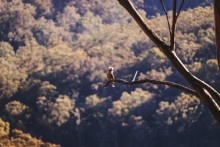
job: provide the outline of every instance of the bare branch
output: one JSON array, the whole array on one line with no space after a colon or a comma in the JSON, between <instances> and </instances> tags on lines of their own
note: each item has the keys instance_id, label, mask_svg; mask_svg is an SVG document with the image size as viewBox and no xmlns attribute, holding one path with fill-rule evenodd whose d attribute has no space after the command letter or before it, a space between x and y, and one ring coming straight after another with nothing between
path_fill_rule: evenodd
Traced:
<instances>
[{"instance_id":1,"label":"bare branch","mask_svg":"<svg viewBox=\"0 0 220 147\"><path fill-rule=\"evenodd\" d=\"M220 1L218 0L214 0L214 8L215 24L215 30L216 42L217 56L218 62L219 72L220 70Z\"/></svg>"},{"instance_id":2,"label":"bare branch","mask_svg":"<svg viewBox=\"0 0 220 147\"><path fill-rule=\"evenodd\" d=\"M132 80L133 81L135 81L138 71L137 70Z\"/></svg>"},{"instance_id":3,"label":"bare branch","mask_svg":"<svg viewBox=\"0 0 220 147\"><path fill-rule=\"evenodd\" d=\"M214 96L216 100L220 100L220 94L213 88L209 85L203 81L200 80L199 82L199 79L197 79L196 83L202 87L205 87L207 90L209 92Z\"/></svg>"},{"instance_id":4,"label":"bare branch","mask_svg":"<svg viewBox=\"0 0 220 147\"><path fill-rule=\"evenodd\" d=\"M175 35L176 21L176 11L177 1L175 0L173 0L173 11L172 26L172 31L170 43L171 45L171 49L173 50L176 48L174 47L175 41Z\"/></svg>"},{"instance_id":5,"label":"bare branch","mask_svg":"<svg viewBox=\"0 0 220 147\"><path fill-rule=\"evenodd\" d=\"M175 32L177 19L181 11L183 5L185 1L186 0L182 0L182 1L178 10L177 14L176 15L177 8L176 10L177 5L177 1L175 0L173 0L173 14L172 25L171 42L170 40L171 45L171 49L174 50L175 50Z\"/></svg>"},{"instance_id":6,"label":"bare branch","mask_svg":"<svg viewBox=\"0 0 220 147\"><path fill-rule=\"evenodd\" d=\"M182 0L182 1L177 14L176 17L176 21L182 9L183 3L184 5L185 0Z\"/></svg>"},{"instance_id":7,"label":"bare branch","mask_svg":"<svg viewBox=\"0 0 220 147\"><path fill-rule=\"evenodd\" d=\"M172 33L171 32L171 27L170 26L168 14L165 6L163 0L160 0L161 3L163 8L164 13L165 13L168 25L169 32L170 34L170 38Z\"/></svg>"},{"instance_id":8,"label":"bare branch","mask_svg":"<svg viewBox=\"0 0 220 147\"><path fill-rule=\"evenodd\" d=\"M162 49L167 49L167 50L171 47L165 43L150 27L141 16L137 11L133 5L130 0L118 0L121 5L125 8L136 21L140 27L151 40L159 47L164 54L168 54Z\"/></svg>"},{"instance_id":9,"label":"bare branch","mask_svg":"<svg viewBox=\"0 0 220 147\"><path fill-rule=\"evenodd\" d=\"M104 84L103 87L107 87L110 83L115 82L127 85L133 85L147 83L155 84L160 85L164 85L172 87L183 90L184 91L188 93L196 96L198 97L200 96L196 93L197 92L189 88L179 84L173 82L167 81L163 81L148 79L138 80L132 81L128 81L121 79L113 79L115 80L111 80Z\"/></svg>"},{"instance_id":10,"label":"bare branch","mask_svg":"<svg viewBox=\"0 0 220 147\"><path fill-rule=\"evenodd\" d=\"M173 46L170 46L165 43L149 26L139 14L132 4L130 0L118 0L121 5L128 11L148 37L149 37L170 60L174 66L177 70L182 76L192 87L200 98L205 104L208 108L214 117L219 123L220 121L220 107L215 99L220 99L218 92L214 90L211 86L206 83L204 85L204 82L193 75L186 67L178 57L173 49L174 49L174 40L175 34L173 34ZM216 7L216 11L220 14L219 11L220 6ZM217 3L220 0L215 0L213 1ZM175 26L174 24L173 30L175 31ZM217 42L219 42L220 38L220 34L219 37L219 38ZM176 6L176 4L174 4L174 9ZM176 11L174 16L176 17ZM219 24L219 18L217 24ZM217 34L219 34L219 29ZM176 2L176 0L172 1ZM220 50L219 48L218 51ZM135 82L134 80L133 83Z\"/></svg>"}]
</instances>

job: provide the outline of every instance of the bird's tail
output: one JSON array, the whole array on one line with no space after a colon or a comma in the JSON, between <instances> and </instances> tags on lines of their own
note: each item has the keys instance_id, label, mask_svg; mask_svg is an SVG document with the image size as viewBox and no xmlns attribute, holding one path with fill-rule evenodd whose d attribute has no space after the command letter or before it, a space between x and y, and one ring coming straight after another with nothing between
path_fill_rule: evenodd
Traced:
<instances>
[{"instance_id":1,"label":"bird's tail","mask_svg":"<svg viewBox=\"0 0 220 147\"><path fill-rule=\"evenodd\" d=\"M112 87L115 87L115 82L112 82Z\"/></svg>"}]
</instances>

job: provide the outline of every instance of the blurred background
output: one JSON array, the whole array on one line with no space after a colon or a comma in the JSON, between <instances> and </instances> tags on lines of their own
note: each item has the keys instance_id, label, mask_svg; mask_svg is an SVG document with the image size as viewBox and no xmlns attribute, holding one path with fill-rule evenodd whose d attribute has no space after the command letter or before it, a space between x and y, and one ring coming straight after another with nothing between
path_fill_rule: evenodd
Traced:
<instances>
[{"instance_id":1,"label":"blurred background","mask_svg":"<svg viewBox=\"0 0 220 147\"><path fill-rule=\"evenodd\" d=\"M102 87L106 80L105 76L109 66L113 66L115 70L115 77L131 81L134 75L138 71L137 79L149 78L162 81L167 80L189 86L181 77L170 62L139 28L135 22L116 0L0 0L0 7L0 138L2 146L37 146L44 145L53 146L60 145L64 147L197 147L219 147L220 126L212 117L209 111L200 100L196 97L174 88L146 83L141 85L127 86L116 83L116 89L110 86L106 88ZM190 71L219 91L220 83L220 75L217 68L212 0L187 0L179 17L176 32L176 50L177 54ZM141 15L146 18L149 24L165 41L169 42L169 34L166 20L159 0L150 1L132 0ZM165 5L169 11L172 7L172 2L165 0Z\"/></svg>"}]
</instances>

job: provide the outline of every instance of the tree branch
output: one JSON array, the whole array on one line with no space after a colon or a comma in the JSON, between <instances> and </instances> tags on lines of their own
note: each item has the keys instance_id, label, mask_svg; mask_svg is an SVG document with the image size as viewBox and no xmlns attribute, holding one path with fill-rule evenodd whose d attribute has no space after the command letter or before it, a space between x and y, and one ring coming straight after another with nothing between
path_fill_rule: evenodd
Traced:
<instances>
[{"instance_id":1,"label":"tree branch","mask_svg":"<svg viewBox=\"0 0 220 147\"><path fill-rule=\"evenodd\" d=\"M132 80L133 81L135 81L138 71L137 70Z\"/></svg>"},{"instance_id":2,"label":"tree branch","mask_svg":"<svg viewBox=\"0 0 220 147\"><path fill-rule=\"evenodd\" d=\"M168 25L169 32L170 34L170 38L172 33L171 32L171 27L170 26L168 14L164 4L163 0L160 0L161 4L163 8L164 13L165 13Z\"/></svg>"},{"instance_id":3,"label":"tree branch","mask_svg":"<svg viewBox=\"0 0 220 147\"><path fill-rule=\"evenodd\" d=\"M197 79L196 83L202 87L205 87L207 90L209 92L213 95L216 100L220 100L220 94L217 92L219 91L217 91L209 85L203 81L201 81L196 77L193 78Z\"/></svg>"},{"instance_id":4,"label":"tree branch","mask_svg":"<svg viewBox=\"0 0 220 147\"><path fill-rule=\"evenodd\" d=\"M178 10L177 14L176 15L177 7L177 1L175 0L173 0L173 13L172 26L171 39L170 44L171 42L171 49L174 50L175 50L175 31L176 27L177 19L181 11L183 5L185 1L186 0L182 0L182 1Z\"/></svg>"},{"instance_id":5,"label":"tree branch","mask_svg":"<svg viewBox=\"0 0 220 147\"><path fill-rule=\"evenodd\" d=\"M189 88L179 84L173 82L167 81L163 81L148 79L138 80L132 81L128 81L121 79L113 79L115 80L110 80L102 86L105 87L107 87L110 83L115 82L127 85L133 85L147 83L155 84L160 85L164 85L172 87L183 90L184 91L188 93L196 96L198 97L200 96L196 93L197 92Z\"/></svg>"},{"instance_id":6,"label":"tree branch","mask_svg":"<svg viewBox=\"0 0 220 147\"><path fill-rule=\"evenodd\" d=\"M172 26L172 30L170 43L171 45L171 49L174 50L175 49L174 44L175 46L175 35L176 21L176 7L177 3L176 0L173 0L173 11Z\"/></svg>"},{"instance_id":7,"label":"tree branch","mask_svg":"<svg viewBox=\"0 0 220 147\"><path fill-rule=\"evenodd\" d=\"M145 33L159 48L170 60L174 66L183 77L192 87L196 92L208 108L214 117L219 123L220 121L220 108L218 104L214 98L220 99L218 92L217 92L209 85L196 77L189 71L178 57L175 52L172 47L168 45L154 32L144 20L137 11L133 5L130 0L118 0L119 2L130 14L133 17L140 27ZM216 10L219 15L219 9L220 7L219 4ZM215 3L219 3L219 0L214 0ZM219 42L220 36L220 35L218 35L219 37L216 42ZM217 24L220 24L219 20ZM218 48L218 51L220 51L220 48ZM219 34L220 34L219 32L216 34ZM220 57L220 55L217 56Z\"/></svg>"},{"instance_id":8,"label":"tree branch","mask_svg":"<svg viewBox=\"0 0 220 147\"><path fill-rule=\"evenodd\" d=\"M167 49L167 50L171 47L165 43L151 28L145 21L141 16L136 10L134 6L131 2L130 0L118 0L121 5L125 8L136 21L140 27L145 33L153 42L158 45L160 49ZM160 50L165 54L167 53L163 50Z\"/></svg>"},{"instance_id":9,"label":"tree branch","mask_svg":"<svg viewBox=\"0 0 220 147\"><path fill-rule=\"evenodd\" d=\"M215 24L215 30L216 42L217 56L218 62L219 72L220 70L220 1L218 0L213 0L214 2L214 8Z\"/></svg>"},{"instance_id":10,"label":"tree branch","mask_svg":"<svg viewBox=\"0 0 220 147\"><path fill-rule=\"evenodd\" d=\"M185 0L182 0L182 1L177 14L176 16L176 20L177 19L182 9L183 3L184 5Z\"/></svg>"}]
</instances>

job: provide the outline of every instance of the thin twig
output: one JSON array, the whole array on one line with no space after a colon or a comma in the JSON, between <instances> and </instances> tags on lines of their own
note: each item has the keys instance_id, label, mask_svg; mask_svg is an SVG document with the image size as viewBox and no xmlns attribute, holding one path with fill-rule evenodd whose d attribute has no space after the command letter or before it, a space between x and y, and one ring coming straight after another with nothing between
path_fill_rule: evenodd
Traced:
<instances>
[{"instance_id":1,"label":"thin twig","mask_svg":"<svg viewBox=\"0 0 220 147\"><path fill-rule=\"evenodd\" d=\"M173 82L167 81L161 81L149 79L138 80L132 81L128 81L121 79L113 79L115 80L111 80L104 84L103 87L107 87L111 82L115 82L127 85L132 85L139 84L148 83L160 85L165 85L179 89L180 89L188 93L196 96L199 97L199 96L196 91L193 90L189 88L179 84Z\"/></svg>"},{"instance_id":2,"label":"thin twig","mask_svg":"<svg viewBox=\"0 0 220 147\"><path fill-rule=\"evenodd\" d=\"M135 81L138 71L137 70L132 80L133 81Z\"/></svg>"},{"instance_id":3,"label":"thin twig","mask_svg":"<svg viewBox=\"0 0 220 147\"><path fill-rule=\"evenodd\" d=\"M184 5L185 0L182 0L182 1L177 14L176 17L176 21L182 9L183 3Z\"/></svg>"},{"instance_id":4,"label":"thin twig","mask_svg":"<svg viewBox=\"0 0 220 147\"><path fill-rule=\"evenodd\" d=\"M171 49L174 50L175 48L175 31L177 20L178 17L181 11L183 5L185 1L186 0L182 0L182 1L178 10L177 15L176 12L177 11L176 8L177 4L176 0L174 0L173 3L173 16L172 25L172 29L171 42L170 40L171 44Z\"/></svg>"},{"instance_id":5,"label":"thin twig","mask_svg":"<svg viewBox=\"0 0 220 147\"><path fill-rule=\"evenodd\" d=\"M168 55L166 51L164 50L169 50L170 48L170 46L159 37L157 33L151 29L151 28L145 20L141 16L137 11L134 6L130 0L118 0L118 1L130 14L136 21L140 27L149 38L156 44L165 55Z\"/></svg>"},{"instance_id":6,"label":"thin twig","mask_svg":"<svg viewBox=\"0 0 220 147\"><path fill-rule=\"evenodd\" d=\"M165 6L163 0L160 0L161 4L162 4L163 10L165 14L167 21L170 35L170 38L172 33L171 32L171 27L170 26L168 14Z\"/></svg>"}]
</instances>

